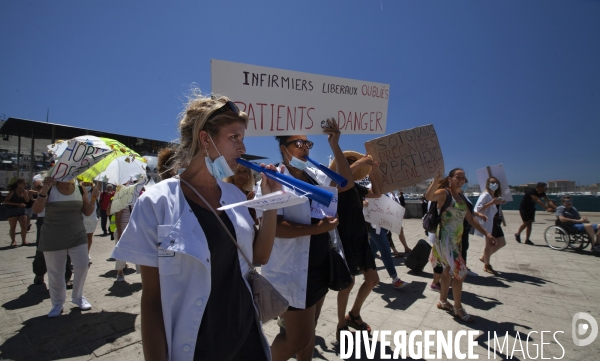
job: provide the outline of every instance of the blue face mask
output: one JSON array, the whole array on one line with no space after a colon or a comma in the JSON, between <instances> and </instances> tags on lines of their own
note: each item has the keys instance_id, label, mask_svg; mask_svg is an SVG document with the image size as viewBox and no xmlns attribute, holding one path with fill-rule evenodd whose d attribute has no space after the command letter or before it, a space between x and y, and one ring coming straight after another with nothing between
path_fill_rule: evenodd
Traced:
<instances>
[{"instance_id":1,"label":"blue face mask","mask_svg":"<svg viewBox=\"0 0 600 361\"><path fill-rule=\"evenodd\" d=\"M303 161L290 154L286 148L286 152L292 157L290 161L289 160L289 165L295 168L300 170L304 170L308 167L308 163L307 161Z\"/></svg>"},{"instance_id":2,"label":"blue face mask","mask_svg":"<svg viewBox=\"0 0 600 361\"><path fill-rule=\"evenodd\" d=\"M495 191L498 189L498 184L496 183L490 183L489 186L490 190Z\"/></svg>"},{"instance_id":3,"label":"blue face mask","mask_svg":"<svg viewBox=\"0 0 600 361\"><path fill-rule=\"evenodd\" d=\"M227 163L225 159L220 153L216 147L212 139L209 134L209 137L219 155L220 156L213 161L207 155L205 158L205 162L207 166L209 172L214 178L219 179L223 179L234 175L234 173L231 169Z\"/></svg>"},{"instance_id":4,"label":"blue face mask","mask_svg":"<svg viewBox=\"0 0 600 361\"><path fill-rule=\"evenodd\" d=\"M461 188L462 191L465 192L466 192L468 188L468 184L466 181L463 186Z\"/></svg>"}]
</instances>

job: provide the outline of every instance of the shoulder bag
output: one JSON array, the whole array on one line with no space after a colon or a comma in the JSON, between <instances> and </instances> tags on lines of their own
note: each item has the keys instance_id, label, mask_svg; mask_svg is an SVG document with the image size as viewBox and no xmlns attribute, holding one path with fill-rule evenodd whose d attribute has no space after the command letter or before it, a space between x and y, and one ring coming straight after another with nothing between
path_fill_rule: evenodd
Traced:
<instances>
[{"instance_id":1,"label":"shoulder bag","mask_svg":"<svg viewBox=\"0 0 600 361\"><path fill-rule=\"evenodd\" d=\"M226 226L216 212L205 199L201 196L199 192L186 181L180 178L179 180L189 187L205 204L213 213L249 265L251 271L248 277L248 282L251 288L254 302L258 311L258 319L262 322L266 322L279 316L288 309L289 303L286 298L282 296L268 280L259 274L254 266L239 246L237 242Z\"/></svg>"}]
</instances>

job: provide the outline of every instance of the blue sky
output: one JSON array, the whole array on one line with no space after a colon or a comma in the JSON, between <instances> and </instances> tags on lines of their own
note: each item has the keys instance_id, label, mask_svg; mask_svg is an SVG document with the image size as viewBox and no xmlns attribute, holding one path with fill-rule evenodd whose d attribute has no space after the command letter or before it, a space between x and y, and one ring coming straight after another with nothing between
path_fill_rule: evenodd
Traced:
<instances>
[{"instance_id":1,"label":"blue sky","mask_svg":"<svg viewBox=\"0 0 600 361\"><path fill-rule=\"evenodd\" d=\"M0 2L0 115L44 121L49 107L51 122L162 140L177 139L176 121L190 84L195 83L204 91L210 92L210 58L390 84L387 133L432 123L438 132L447 170L460 165L475 179L475 169L503 162L510 184L565 179L585 184L600 182L600 1L585 0L419 1L402 0L288 1L4 1ZM273 138L248 137L245 142L249 153L271 156L275 162L279 157ZM364 142L377 136L342 135L341 148L364 151ZM311 136L316 143L311 156L325 162L330 152L324 136Z\"/></svg>"}]
</instances>

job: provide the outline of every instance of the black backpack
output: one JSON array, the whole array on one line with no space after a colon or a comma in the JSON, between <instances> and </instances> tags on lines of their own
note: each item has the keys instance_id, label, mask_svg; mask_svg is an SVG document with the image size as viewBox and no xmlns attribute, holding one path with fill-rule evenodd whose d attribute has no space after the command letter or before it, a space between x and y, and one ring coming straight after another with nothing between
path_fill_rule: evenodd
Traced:
<instances>
[{"instance_id":1,"label":"black backpack","mask_svg":"<svg viewBox=\"0 0 600 361\"><path fill-rule=\"evenodd\" d=\"M452 196L446 188L447 195L443 206L439 213L437 209L437 202L432 202L427 212L424 216L422 220L423 228L428 232L434 233L437 228L440 222L441 216L440 216L451 204Z\"/></svg>"}]
</instances>

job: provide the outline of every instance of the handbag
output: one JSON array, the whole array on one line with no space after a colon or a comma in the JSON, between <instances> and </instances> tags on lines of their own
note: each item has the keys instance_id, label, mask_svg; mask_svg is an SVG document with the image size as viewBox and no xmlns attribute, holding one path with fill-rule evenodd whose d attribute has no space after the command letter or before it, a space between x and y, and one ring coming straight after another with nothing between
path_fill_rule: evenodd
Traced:
<instances>
[{"instance_id":1,"label":"handbag","mask_svg":"<svg viewBox=\"0 0 600 361\"><path fill-rule=\"evenodd\" d=\"M334 291L339 291L346 288L352 284L353 279L345 259L340 252L340 244L339 235L335 229L329 233L329 244L330 242L329 252L330 270L328 288Z\"/></svg>"},{"instance_id":2,"label":"handbag","mask_svg":"<svg viewBox=\"0 0 600 361\"><path fill-rule=\"evenodd\" d=\"M442 208L438 214L437 207L437 202L432 202L427 212L424 216L422 220L422 224L424 229L428 232L433 233L435 232L440 222L441 215L451 204L452 197L449 191L446 190L447 194L446 199Z\"/></svg>"},{"instance_id":3,"label":"handbag","mask_svg":"<svg viewBox=\"0 0 600 361\"><path fill-rule=\"evenodd\" d=\"M289 303L286 298L282 296L268 280L258 273L256 269L239 246L235 239L216 212L204 198L199 193L199 192L186 181L180 178L179 180L189 187L205 204L214 214L232 241L236 246L248 264L251 270L248 277L248 282L252 292L253 300L256 306L258 313L257 317L261 322L265 322L279 316L288 309Z\"/></svg>"}]
</instances>

